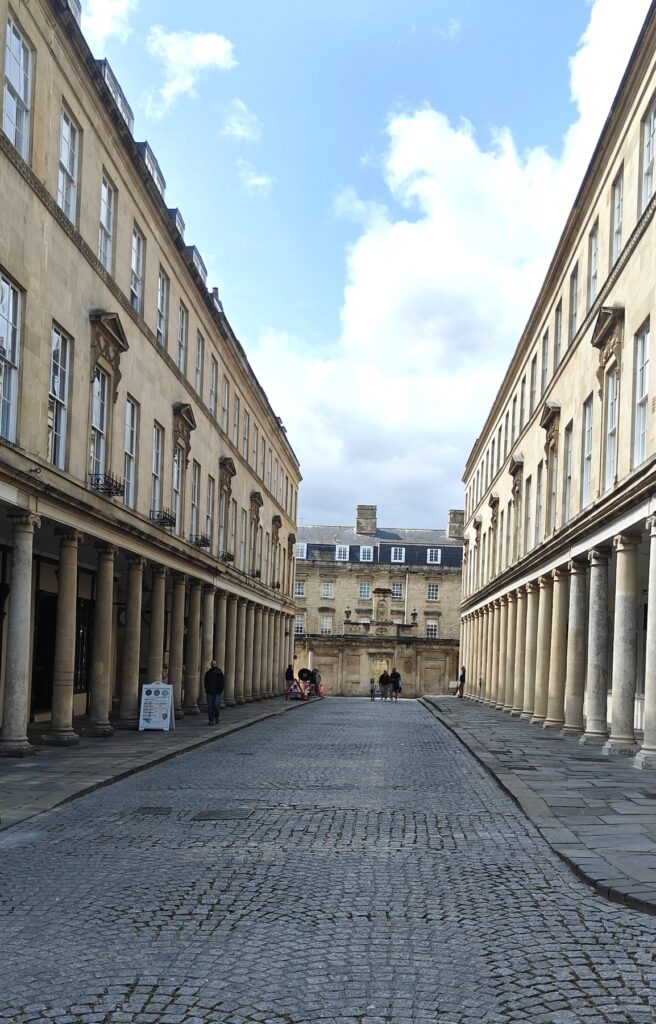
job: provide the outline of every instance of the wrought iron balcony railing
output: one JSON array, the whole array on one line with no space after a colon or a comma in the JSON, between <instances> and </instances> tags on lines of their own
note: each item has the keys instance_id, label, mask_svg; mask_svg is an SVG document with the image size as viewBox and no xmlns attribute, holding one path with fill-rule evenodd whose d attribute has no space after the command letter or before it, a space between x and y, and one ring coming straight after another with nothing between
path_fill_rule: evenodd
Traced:
<instances>
[{"instance_id":1,"label":"wrought iron balcony railing","mask_svg":"<svg viewBox=\"0 0 656 1024\"><path fill-rule=\"evenodd\" d=\"M191 534L190 541L193 545L198 547L209 548L211 543L210 537L204 534Z\"/></svg>"},{"instance_id":2,"label":"wrought iron balcony railing","mask_svg":"<svg viewBox=\"0 0 656 1024\"><path fill-rule=\"evenodd\" d=\"M151 520L155 523L166 528L175 528L176 520L175 514L169 509L153 509L151 512Z\"/></svg>"},{"instance_id":3,"label":"wrought iron balcony railing","mask_svg":"<svg viewBox=\"0 0 656 1024\"><path fill-rule=\"evenodd\" d=\"M101 493L111 496L123 496L125 492L125 486L124 482L110 473L89 474L89 482L91 487Z\"/></svg>"}]
</instances>

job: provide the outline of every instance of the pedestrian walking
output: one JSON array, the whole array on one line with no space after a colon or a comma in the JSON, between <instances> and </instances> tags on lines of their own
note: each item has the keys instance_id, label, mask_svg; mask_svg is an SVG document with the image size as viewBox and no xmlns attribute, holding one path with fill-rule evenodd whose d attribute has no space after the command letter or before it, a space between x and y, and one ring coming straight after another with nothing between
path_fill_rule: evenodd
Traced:
<instances>
[{"instance_id":1,"label":"pedestrian walking","mask_svg":"<svg viewBox=\"0 0 656 1024\"><path fill-rule=\"evenodd\" d=\"M207 696L208 724L210 725L219 723L219 711L225 683L223 671L218 668L216 660L212 660L210 667L205 674L204 679L204 689Z\"/></svg>"},{"instance_id":2,"label":"pedestrian walking","mask_svg":"<svg viewBox=\"0 0 656 1024\"><path fill-rule=\"evenodd\" d=\"M291 683L294 679L294 675L293 668L292 664L289 664L285 672L285 680L287 684Z\"/></svg>"},{"instance_id":3,"label":"pedestrian walking","mask_svg":"<svg viewBox=\"0 0 656 1024\"><path fill-rule=\"evenodd\" d=\"M310 682L312 690L315 696L319 697L319 685L321 682L321 675L317 667L312 669L310 678Z\"/></svg>"},{"instance_id":4,"label":"pedestrian walking","mask_svg":"<svg viewBox=\"0 0 656 1024\"><path fill-rule=\"evenodd\" d=\"M390 678L389 674L386 669L385 669L379 678L379 684L381 692L381 699L385 702L388 698L389 689L390 683Z\"/></svg>"},{"instance_id":5,"label":"pedestrian walking","mask_svg":"<svg viewBox=\"0 0 656 1024\"><path fill-rule=\"evenodd\" d=\"M370 683L370 700L375 702L376 692L376 688L375 679L371 676Z\"/></svg>"},{"instance_id":6,"label":"pedestrian walking","mask_svg":"<svg viewBox=\"0 0 656 1024\"><path fill-rule=\"evenodd\" d=\"M390 675L391 698L394 702L398 702L399 695L402 691L401 675L394 666Z\"/></svg>"},{"instance_id":7,"label":"pedestrian walking","mask_svg":"<svg viewBox=\"0 0 656 1024\"><path fill-rule=\"evenodd\" d=\"M457 689L456 694L458 698L462 698L464 695L464 691L466 675L466 670L464 664L461 668L458 681L458 685Z\"/></svg>"}]
</instances>

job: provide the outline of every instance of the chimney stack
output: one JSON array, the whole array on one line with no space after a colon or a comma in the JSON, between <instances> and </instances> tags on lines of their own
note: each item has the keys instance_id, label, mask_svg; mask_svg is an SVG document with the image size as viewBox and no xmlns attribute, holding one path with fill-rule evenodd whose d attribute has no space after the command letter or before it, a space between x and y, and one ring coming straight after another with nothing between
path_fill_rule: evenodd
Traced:
<instances>
[{"instance_id":1,"label":"chimney stack","mask_svg":"<svg viewBox=\"0 0 656 1024\"><path fill-rule=\"evenodd\" d=\"M448 522L447 535L448 539L462 539L464 534L464 510L449 510L448 515Z\"/></svg>"},{"instance_id":2,"label":"chimney stack","mask_svg":"<svg viewBox=\"0 0 656 1024\"><path fill-rule=\"evenodd\" d=\"M377 505L358 505L356 517L356 534L375 535L377 528Z\"/></svg>"}]
</instances>

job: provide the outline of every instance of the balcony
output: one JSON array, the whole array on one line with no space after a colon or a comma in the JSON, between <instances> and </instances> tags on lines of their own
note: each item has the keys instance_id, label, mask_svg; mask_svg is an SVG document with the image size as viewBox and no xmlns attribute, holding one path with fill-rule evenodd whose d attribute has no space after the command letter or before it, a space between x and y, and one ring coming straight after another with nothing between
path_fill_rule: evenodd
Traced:
<instances>
[{"instance_id":1,"label":"balcony","mask_svg":"<svg viewBox=\"0 0 656 1024\"><path fill-rule=\"evenodd\" d=\"M151 520L157 525L167 528L174 528L176 524L176 515L169 509L153 509L151 512Z\"/></svg>"},{"instance_id":2,"label":"balcony","mask_svg":"<svg viewBox=\"0 0 656 1024\"><path fill-rule=\"evenodd\" d=\"M227 551L222 551L219 557L221 561L228 563L234 563L234 555Z\"/></svg>"},{"instance_id":3,"label":"balcony","mask_svg":"<svg viewBox=\"0 0 656 1024\"><path fill-rule=\"evenodd\" d=\"M209 548L211 544L210 536L203 534L192 534L190 537L190 542L191 544L200 548Z\"/></svg>"},{"instance_id":4,"label":"balcony","mask_svg":"<svg viewBox=\"0 0 656 1024\"><path fill-rule=\"evenodd\" d=\"M91 488L110 497L117 496L123 497L125 490L124 482L110 473L89 474L89 483Z\"/></svg>"}]
</instances>

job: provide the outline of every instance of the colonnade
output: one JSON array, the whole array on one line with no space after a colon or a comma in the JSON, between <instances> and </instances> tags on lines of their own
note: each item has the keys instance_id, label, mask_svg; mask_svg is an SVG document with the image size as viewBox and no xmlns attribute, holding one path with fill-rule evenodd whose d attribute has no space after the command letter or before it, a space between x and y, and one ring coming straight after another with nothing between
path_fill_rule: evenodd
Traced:
<instances>
[{"instance_id":1,"label":"colonnade","mask_svg":"<svg viewBox=\"0 0 656 1024\"><path fill-rule=\"evenodd\" d=\"M248 598L135 556L128 555L124 623L114 674L116 635L114 607L117 547L109 544L98 544L94 627L90 674L89 713L85 733L99 737L111 735L115 727L133 729L138 726L141 685L164 680L167 576L171 582L171 598L167 680L173 687L175 718L197 714L206 705L203 684L204 673L214 658L225 673L224 705L229 706L267 699L283 692L285 667L293 660L293 615ZM12 566L7 621L7 637L2 728L0 732L0 755L17 756L33 752L27 736L29 711L33 613L32 559L34 532L40 525L39 517L28 512L10 516L13 526ZM72 745L80 739L73 726L78 560L78 548L83 536L77 530L61 529L59 535L58 589L51 722L43 741L55 745ZM146 650L142 641L145 574L150 580L149 628Z\"/></svg>"},{"instance_id":2,"label":"colonnade","mask_svg":"<svg viewBox=\"0 0 656 1024\"><path fill-rule=\"evenodd\" d=\"M646 525L649 538L649 584L647 605L644 710L644 738L640 748L634 729L637 670L638 550L642 535L618 534L609 546L600 546L462 615L461 651L466 674L465 696L547 729L561 730L564 735L579 736L581 743L601 746L606 754L635 755L634 766L656 768L656 518L649 518ZM614 613L609 623L609 561L615 555ZM609 665L609 628L612 632L612 661ZM608 693L611 682L610 729L608 721Z\"/></svg>"}]
</instances>

